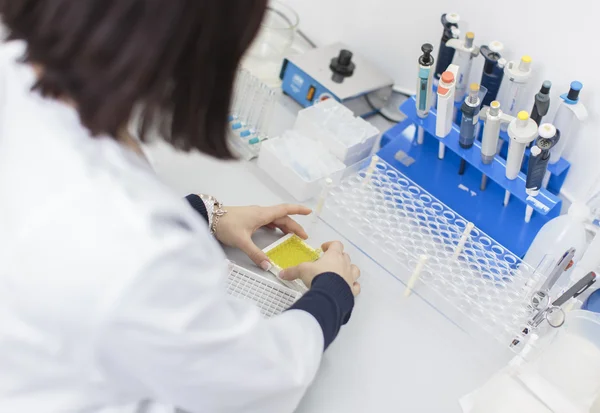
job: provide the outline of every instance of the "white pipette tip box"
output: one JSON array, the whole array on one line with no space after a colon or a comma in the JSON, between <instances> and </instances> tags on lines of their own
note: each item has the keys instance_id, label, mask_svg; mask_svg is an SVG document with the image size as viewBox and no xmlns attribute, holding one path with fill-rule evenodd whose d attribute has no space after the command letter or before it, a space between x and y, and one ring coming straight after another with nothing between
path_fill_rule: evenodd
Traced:
<instances>
[{"instance_id":1,"label":"white pipette tip box","mask_svg":"<svg viewBox=\"0 0 600 413\"><path fill-rule=\"evenodd\" d=\"M230 263L226 286L227 292L232 297L253 302L260 310L264 317L269 318L280 314L292 306L303 294L295 289L288 288L237 265Z\"/></svg>"},{"instance_id":2,"label":"white pipette tip box","mask_svg":"<svg viewBox=\"0 0 600 413\"><path fill-rule=\"evenodd\" d=\"M296 266L306 262L313 262L320 258L322 251L319 249L314 249L295 234L288 234L264 249L263 250L269 259L272 265L269 271L279 278L279 274L282 270ZM279 280L289 287L302 292L307 291L307 288L301 280L289 281Z\"/></svg>"}]
</instances>

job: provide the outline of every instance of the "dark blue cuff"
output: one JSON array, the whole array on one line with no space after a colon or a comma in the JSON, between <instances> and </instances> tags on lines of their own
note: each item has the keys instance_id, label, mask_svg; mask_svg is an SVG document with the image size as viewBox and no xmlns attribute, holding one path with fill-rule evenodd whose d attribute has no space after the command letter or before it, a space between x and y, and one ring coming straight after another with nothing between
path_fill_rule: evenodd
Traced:
<instances>
[{"instance_id":1,"label":"dark blue cuff","mask_svg":"<svg viewBox=\"0 0 600 413\"><path fill-rule=\"evenodd\" d=\"M193 194L191 194L185 197L185 198L192 207L195 210L205 219L207 223L209 222L208 215L208 213L205 205L201 198L197 195Z\"/></svg>"},{"instance_id":2,"label":"dark blue cuff","mask_svg":"<svg viewBox=\"0 0 600 413\"><path fill-rule=\"evenodd\" d=\"M349 321L354 304L354 297L350 287L342 277L335 273L324 273L319 275L314 279L310 290L293 305L290 309L296 309L305 311L311 314L318 322L323 332L324 338L324 347L326 350L336 337L341 327Z\"/></svg>"}]
</instances>

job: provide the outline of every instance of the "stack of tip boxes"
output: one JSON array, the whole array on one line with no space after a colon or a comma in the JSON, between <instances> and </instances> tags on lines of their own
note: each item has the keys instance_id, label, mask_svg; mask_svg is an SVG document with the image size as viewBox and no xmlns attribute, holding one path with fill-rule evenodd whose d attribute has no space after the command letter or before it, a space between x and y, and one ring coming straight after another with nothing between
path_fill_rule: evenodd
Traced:
<instances>
[{"instance_id":1,"label":"stack of tip boxes","mask_svg":"<svg viewBox=\"0 0 600 413\"><path fill-rule=\"evenodd\" d=\"M340 103L333 99L328 99L306 109L300 111L293 129L279 138L264 142L259 157L258 165L299 201L305 201L315 197L320 193L323 181L327 178L331 178L335 184L341 180L345 168L366 158L371 154L380 134L379 130L360 117L355 117L352 112ZM315 168L307 161L311 153L320 154L324 149L333 155L340 162L334 163L328 161L328 166L325 173L310 173L310 179L298 172L302 168ZM310 138L310 141L304 142L302 153L296 153L294 159L285 159L280 153L278 140L299 136Z\"/></svg>"}]
</instances>

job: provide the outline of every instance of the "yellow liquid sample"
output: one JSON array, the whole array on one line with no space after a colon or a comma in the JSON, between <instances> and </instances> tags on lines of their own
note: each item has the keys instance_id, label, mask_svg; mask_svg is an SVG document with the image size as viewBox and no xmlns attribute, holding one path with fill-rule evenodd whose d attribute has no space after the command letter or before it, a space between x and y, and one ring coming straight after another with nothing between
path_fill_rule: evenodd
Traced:
<instances>
[{"instance_id":1,"label":"yellow liquid sample","mask_svg":"<svg viewBox=\"0 0 600 413\"><path fill-rule=\"evenodd\" d=\"M309 246L297 236L293 236L266 253L271 262L282 269L285 269L296 266L302 263L315 261L320 258L320 253Z\"/></svg>"}]
</instances>

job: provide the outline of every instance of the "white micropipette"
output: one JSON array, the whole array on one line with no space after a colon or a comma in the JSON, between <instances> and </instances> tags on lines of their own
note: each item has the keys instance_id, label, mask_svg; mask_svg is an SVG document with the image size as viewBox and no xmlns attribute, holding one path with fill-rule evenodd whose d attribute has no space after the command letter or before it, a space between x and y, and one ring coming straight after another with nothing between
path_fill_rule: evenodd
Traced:
<instances>
[{"instance_id":1,"label":"white micropipette","mask_svg":"<svg viewBox=\"0 0 600 413\"><path fill-rule=\"evenodd\" d=\"M464 101L469 83L469 77L471 70L473 58L479 56L479 47L474 45L474 38L475 36L473 32L467 32L464 40L454 39L449 39L446 45L455 49L456 50L452 64L453 63L459 67L459 72L457 77L457 81L455 97L455 102L460 102Z\"/></svg>"},{"instance_id":2,"label":"white micropipette","mask_svg":"<svg viewBox=\"0 0 600 413\"><path fill-rule=\"evenodd\" d=\"M503 123L510 123L514 118L502 112L500 102L496 101L492 101L490 107L483 107L479 117L485 121L484 125L481 148L481 153L482 163L487 165L492 163L497 153L500 130ZM487 183L487 176L483 174L480 188L482 191L486 189Z\"/></svg>"},{"instance_id":3,"label":"white micropipette","mask_svg":"<svg viewBox=\"0 0 600 413\"><path fill-rule=\"evenodd\" d=\"M526 147L538 136L538 125L530 118L529 113L525 111L520 111L516 118L511 121L508 127L508 133L510 140L508 154L506 164L506 179L513 180L517 178L521 168ZM510 192L506 190L504 205L506 206L510 198Z\"/></svg>"},{"instance_id":4,"label":"white micropipette","mask_svg":"<svg viewBox=\"0 0 600 413\"><path fill-rule=\"evenodd\" d=\"M526 92L526 87L532 75L532 70L531 68L532 60L530 56L526 55L521 58L520 62L510 61L504 69L505 73L503 82L499 92L499 100L505 113L514 116L520 111L524 109L525 101L527 97ZM504 125L501 130L507 130Z\"/></svg>"},{"instance_id":5,"label":"white micropipette","mask_svg":"<svg viewBox=\"0 0 600 413\"><path fill-rule=\"evenodd\" d=\"M451 64L442 75L438 86L437 93L438 98L437 103L436 135L441 138L445 138L450 132L452 128L454 115L454 99L457 75L459 70L458 66ZM438 159L444 159L445 153L445 146L443 143L439 143L439 148Z\"/></svg>"},{"instance_id":6,"label":"white micropipette","mask_svg":"<svg viewBox=\"0 0 600 413\"><path fill-rule=\"evenodd\" d=\"M556 113L553 124L561 133L561 139L557 145L551 150L550 164L554 164L559 161L564 151L577 134L580 124L588 118L588 112L585 106L579 101L579 94L583 86L581 82L575 81L572 82L568 93L561 96L562 101Z\"/></svg>"}]
</instances>

